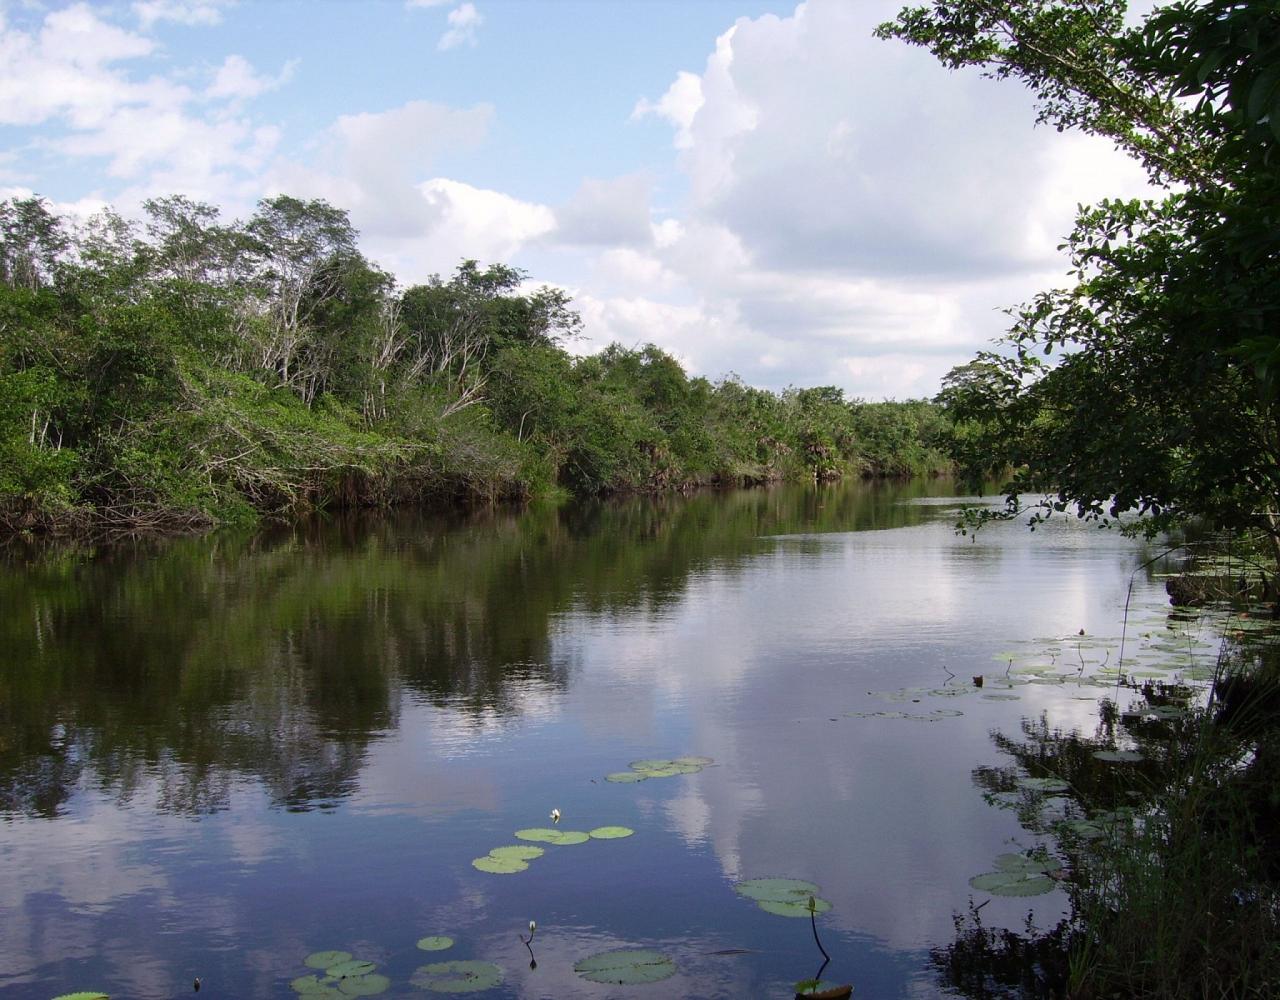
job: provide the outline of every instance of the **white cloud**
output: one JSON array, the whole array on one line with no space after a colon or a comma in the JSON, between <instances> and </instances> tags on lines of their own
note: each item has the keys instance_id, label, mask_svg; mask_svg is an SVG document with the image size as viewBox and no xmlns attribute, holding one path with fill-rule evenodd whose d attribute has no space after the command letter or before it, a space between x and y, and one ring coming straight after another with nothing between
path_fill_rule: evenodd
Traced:
<instances>
[{"instance_id":1,"label":"white cloud","mask_svg":"<svg viewBox=\"0 0 1280 1000\"><path fill-rule=\"evenodd\" d=\"M247 100L276 89L291 79L299 63L296 59L288 60L274 77L258 74L248 60L236 53L227 56L217 71L213 82L205 95L212 99Z\"/></svg>"},{"instance_id":2,"label":"white cloud","mask_svg":"<svg viewBox=\"0 0 1280 1000\"><path fill-rule=\"evenodd\" d=\"M695 117L704 102L701 77L689 72L680 71L675 80L661 98L656 103L643 98L636 103L631 116L634 121L647 116L654 116L666 119L676 128L675 145L677 149L686 149L692 145L691 128Z\"/></svg>"},{"instance_id":3,"label":"white cloud","mask_svg":"<svg viewBox=\"0 0 1280 1000\"><path fill-rule=\"evenodd\" d=\"M630 174L610 180L584 179L572 199L556 211L559 228L555 238L564 243L584 245L643 245L653 242L653 232L649 210L649 200L652 181L644 174Z\"/></svg>"},{"instance_id":4,"label":"white cloud","mask_svg":"<svg viewBox=\"0 0 1280 1000\"><path fill-rule=\"evenodd\" d=\"M1099 140L1033 129L1034 113L1026 90L968 73L948 73L924 52L871 37L874 25L896 13L896 0L857 4L834 0L809 0L788 17L741 18L717 39L700 73L680 72L660 99L637 101L631 118L659 117L671 124L678 165L689 183L685 204L654 229L654 242L621 255L621 240L599 261L595 274L626 297L615 308L598 301L591 311L606 330L627 332L638 300L651 301L654 323L668 322L664 343L679 346L709 375L733 369L757 384L836 382L852 393L873 397L933 394L943 373L1003 330L1006 319L996 310L1030 296L1063 268L1055 246L1070 228L1076 204L1112 193L1142 193L1142 173ZM664 302L682 302L679 321L658 315Z\"/></svg>"},{"instance_id":5,"label":"white cloud","mask_svg":"<svg viewBox=\"0 0 1280 1000\"><path fill-rule=\"evenodd\" d=\"M439 40L438 49L444 51L466 44L472 46L476 44L476 35L484 19L472 3L464 2L448 13L447 20L449 27Z\"/></svg>"},{"instance_id":6,"label":"white cloud","mask_svg":"<svg viewBox=\"0 0 1280 1000\"><path fill-rule=\"evenodd\" d=\"M447 5L454 0L405 0L405 7L408 9L421 9Z\"/></svg>"},{"instance_id":7,"label":"white cloud","mask_svg":"<svg viewBox=\"0 0 1280 1000\"><path fill-rule=\"evenodd\" d=\"M221 23L223 10L232 4L235 0L140 0L132 5L132 9L144 28L148 28L157 22L168 21L190 26L213 25Z\"/></svg>"}]
</instances>

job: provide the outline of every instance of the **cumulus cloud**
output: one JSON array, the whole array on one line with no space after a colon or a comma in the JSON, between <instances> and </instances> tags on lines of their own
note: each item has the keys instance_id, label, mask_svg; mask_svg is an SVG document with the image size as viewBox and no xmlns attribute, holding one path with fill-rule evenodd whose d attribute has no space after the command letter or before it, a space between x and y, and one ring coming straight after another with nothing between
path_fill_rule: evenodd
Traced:
<instances>
[{"instance_id":1,"label":"cumulus cloud","mask_svg":"<svg viewBox=\"0 0 1280 1000\"><path fill-rule=\"evenodd\" d=\"M654 238L649 209L651 179L644 174L631 174L609 180L585 178L570 201L556 211L558 226L557 239L564 243L584 245L624 246L650 244Z\"/></svg>"},{"instance_id":2,"label":"cumulus cloud","mask_svg":"<svg viewBox=\"0 0 1280 1000\"><path fill-rule=\"evenodd\" d=\"M148 28L157 22L168 21L190 26L221 24L223 10L232 4L235 0L140 0L132 5L132 9L144 28Z\"/></svg>"},{"instance_id":3,"label":"cumulus cloud","mask_svg":"<svg viewBox=\"0 0 1280 1000\"><path fill-rule=\"evenodd\" d=\"M466 1L448 13L447 20L448 28L439 40L438 49L444 51L463 45L476 45L478 28L483 24L483 17L472 3Z\"/></svg>"},{"instance_id":4,"label":"cumulus cloud","mask_svg":"<svg viewBox=\"0 0 1280 1000\"><path fill-rule=\"evenodd\" d=\"M461 110L427 101L413 101L386 111L340 116L324 133L312 163L284 159L274 166L269 183L270 188L302 196L323 197L350 211L353 221L366 237L377 240L396 240L420 236L440 223L439 207L425 197L419 184L429 176L434 159L444 150L474 147L485 138L494 110L487 104Z\"/></svg>"},{"instance_id":5,"label":"cumulus cloud","mask_svg":"<svg viewBox=\"0 0 1280 1000\"><path fill-rule=\"evenodd\" d=\"M734 370L756 384L836 382L854 394L874 397L933 393L942 374L1002 331L1006 322L997 307L1017 303L1051 280L1061 266L1055 246L1070 228L1076 204L1110 194L1140 195L1146 188L1141 172L1099 140L1033 129L1034 113L1026 90L966 73L948 73L923 52L872 38L874 24L895 14L898 4L808 0L788 17L741 18L715 41L700 72L680 71L660 98L638 100L631 118L656 117L670 123L677 165L688 186L681 209L655 227L653 243L602 256L597 271L628 292L616 310L597 302L591 308L604 330L632 332L622 317L640 315L639 300L649 301L656 323L664 302L681 301L678 312L665 317L668 330L707 331L687 353L705 374Z\"/></svg>"},{"instance_id":6,"label":"cumulus cloud","mask_svg":"<svg viewBox=\"0 0 1280 1000\"><path fill-rule=\"evenodd\" d=\"M675 143L676 149L686 149L692 145L691 127L698 111L704 102L701 77L691 72L680 71L675 80L661 98L654 102L642 97L635 105L631 117L636 120L649 116L659 117L671 123L676 128Z\"/></svg>"},{"instance_id":7,"label":"cumulus cloud","mask_svg":"<svg viewBox=\"0 0 1280 1000\"><path fill-rule=\"evenodd\" d=\"M296 59L288 60L276 76L259 74L245 58L235 54L227 56L217 71L213 82L205 95L212 99L247 100L278 88L291 79L299 63Z\"/></svg>"}]
</instances>

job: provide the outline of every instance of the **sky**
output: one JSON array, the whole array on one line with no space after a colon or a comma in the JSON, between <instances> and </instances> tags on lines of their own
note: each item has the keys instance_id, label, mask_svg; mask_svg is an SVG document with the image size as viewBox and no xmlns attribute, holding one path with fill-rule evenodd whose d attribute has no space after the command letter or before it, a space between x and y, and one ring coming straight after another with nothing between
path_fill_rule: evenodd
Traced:
<instances>
[{"instance_id":1,"label":"sky","mask_svg":"<svg viewBox=\"0 0 1280 1000\"><path fill-rule=\"evenodd\" d=\"M832 384L866 400L932 397L946 372L991 344L1009 325L1004 310L1066 280L1059 248L1080 203L1147 194L1141 169L1101 140L1034 126L1034 102L1021 85L943 69L924 51L871 37L875 26L895 14L899 0L402 0L142 0L89 3L0 0L0 198L40 194L65 213L82 217L108 204L132 218L147 197L177 193L218 206L228 219L246 218L263 196L322 198L349 212L366 255L408 287L469 259L524 268L532 284L565 288L585 322L573 352L653 343L677 357L691 373L715 380L731 374L765 389Z\"/></svg>"}]
</instances>

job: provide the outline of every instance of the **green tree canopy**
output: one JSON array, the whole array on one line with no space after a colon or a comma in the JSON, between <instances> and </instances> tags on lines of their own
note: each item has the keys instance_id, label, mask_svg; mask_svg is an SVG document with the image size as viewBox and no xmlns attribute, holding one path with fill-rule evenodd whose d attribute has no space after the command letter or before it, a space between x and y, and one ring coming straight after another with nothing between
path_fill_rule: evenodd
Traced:
<instances>
[{"instance_id":1,"label":"green tree canopy","mask_svg":"<svg viewBox=\"0 0 1280 1000\"><path fill-rule=\"evenodd\" d=\"M950 67L974 66L993 76L1019 78L1037 94L1040 122L1102 135L1141 160L1165 196L1144 201L1106 201L1082 211L1065 243L1075 284L1046 292L1013 313L1014 325L997 349L950 373L939 398L965 428L956 438L973 472L1012 466L1007 514L1021 511L1023 494L1049 491L1038 516L1074 506L1082 516L1105 520L1131 511L1147 516L1136 522L1152 532L1188 518L1206 518L1229 529L1262 528L1280 552L1280 436L1276 412L1277 318L1280 313L1280 201L1276 157L1280 131L1280 13L1275 4L1226 0L1161 6L1139 26L1125 26L1125 3L1114 0L940 0L928 6L906 8L878 33L925 47Z\"/></svg>"}]
</instances>

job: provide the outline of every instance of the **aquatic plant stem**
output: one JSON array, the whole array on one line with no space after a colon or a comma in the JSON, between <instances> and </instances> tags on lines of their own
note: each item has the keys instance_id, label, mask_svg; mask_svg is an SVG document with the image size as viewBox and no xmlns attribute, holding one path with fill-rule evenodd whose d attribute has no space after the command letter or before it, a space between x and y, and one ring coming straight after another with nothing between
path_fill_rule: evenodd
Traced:
<instances>
[{"instance_id":1,"label":"aquatic plant stem","mask_svg":"<svg viewBox=\"0 0 1280 1000\"><path fill-rule=\"evenodd\" d=\"M811 925L814 939L820 952L823 954L825 961L822 968L825 968L826 964L830 962L830 957L820 941L816 927L816 910L812 905L810 909ZM821 974L821 969L819 973L819 979Z\"/></svg>"}]
</instances>

